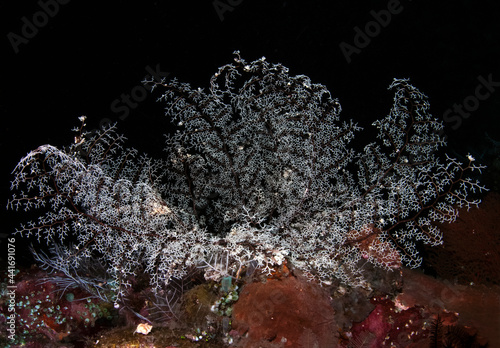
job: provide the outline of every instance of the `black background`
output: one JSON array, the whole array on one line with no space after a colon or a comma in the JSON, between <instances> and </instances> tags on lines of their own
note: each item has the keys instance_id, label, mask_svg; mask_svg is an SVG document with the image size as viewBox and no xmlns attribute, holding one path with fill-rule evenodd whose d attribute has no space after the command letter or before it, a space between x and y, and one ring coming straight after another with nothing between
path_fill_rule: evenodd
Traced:
<instances>
[{"instance_id":1,"label":"black background","mask_svg":"<svg viewBox=\"0 0 500 348\"><path fill-rule=\"evenodd\" d=\"M394 1L352 1L219 0L232 8L219 16L212 1L159 1L131 2L119 1L100 3L74 0L59 6L57 13L26 43L19 44L16 54L8 35L22 35L23 16L31 22L42 6L36 0L4 1L0 6L1 43L0 92L2 174L1 181L2 234L11 233L23 217L4 210L9 194L10 173L20 158L43 143L62 146L74 141L70 129L78 124L77 116L87 115L89 129L96 128L105 118L118 123L119 128L139 150L160 153L168 121L163 114L163 106L155 102L155 96L148 96L123 120L110 108L113 101L140 85L147 73L147 67L155 67L197 87L208 87L209 79L218 67L231 62L233 50L239 50L247 62L265 56L269 62L281 63L290 68L290 75L305 74L315 83L323 83L341 103L345 120L351 118L368 128L374 120L384 117L391 107L392 95L387 89L393 78L406 78L429 97L433 114L441 120L445 111L474 93L479 77L491 74L494 81L500 81L500 27L498 1L435 1L400 0L402 11L392 16L388 24L348 63L339 46L343 42L354 45L355 26L364 31L365 25L374 19L372 13L384 10ZM500 141L500 130L497 120L500 115L500 86L455 130L452 123L446 123L446 133L453 151L464 153L478 151L486 132L493 138Z\"/></svg>"}]
</instances>

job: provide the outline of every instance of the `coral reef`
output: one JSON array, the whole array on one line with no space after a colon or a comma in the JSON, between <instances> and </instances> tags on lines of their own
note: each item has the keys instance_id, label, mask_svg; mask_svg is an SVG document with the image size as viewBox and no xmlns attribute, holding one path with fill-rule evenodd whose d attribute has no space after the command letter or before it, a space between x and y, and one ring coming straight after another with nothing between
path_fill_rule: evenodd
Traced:
<instances>
[{"instance_id":1,"label":"coral reef","mask_svg":"<svg viewBox=\"0 0 500 348\"><path fill-rule=\"evenodd\" d=\"M337 347L398 347L427 348L434 342L443 342L458 335L477 342L478 347L488 342L492 348L500 343L498 313L500 309L500 287L454 285L447 281L440 281L418 271L404 269L400 272L378 270L373 274L372 285L384 284L381 289L371 290L334 285L326 287L307 280L299 270L285 264L270 275L257 271L228 285L211 281L196 285L184 293L175 317L151 324L146 320L152 317L146 308L148 300L140 292L130 297L137 305L129 304L146 319L141 319L123 307L117 310L112 305L78 289L67 290L63 293L57 291L57 285L42 279L48 275L38 269L21 270L17 286L16 321L19 334L16 341L8 341L2 336L0 342L6 347L111 347L116 346L171 347ZM1 303L0 328L5 333L6 303ZM438 316L442 325L440 341L436 339L436 324ZM222 302L227 306L219 313ZM137 330L146 325L148 330Z\"/></svg>"},{"instance_id":2,"label":"coral reef","mask_svg":"<svg viewBox=\"0 0 500 348\"><path fill-rule=\"evenodd\" d=\"M441 231L431 222L453 222L457 217L457 207L474 207L480 202L469 194L484 189L468 174L483 169L469 154L466 165L448 156L438 156L445 140L438 134L443 125L430 114L427 97L406 80L395 79L389 88L395 92L393 106L386 117L374 122L378 138L359 150L351 143L361 129L353 120L341 119L341 105L323 85L313 84L306 75L290 76L285 66L266 62L265 58L248 63L235 51L235 62L221 67L212 77L209 91L176 81L145 81L152 91L162 90L161 99L175 128L166 132L166 158L154 159L125 146L125 137L117 134L114 126L92 133L85 132L85 116L71 146L61 149L51 145L42 145L20 160L15 169L11 189L15 192L7 207L39 212L39 218L22 225L16 233L54 244L75 243L74 247L61 247L65 268L74 270L87 259L98 260L110 275L115 305L123 300L131 278L139 271L148 275L153 292L163 291L171 280L185 277L189 269L204 264L214 255L227 255L227 271L252 263L270 273L286 259L315 279L327 284L336 279L353 286L367 286L361 263L368 262L385 269L399 268L401 264L416 267L421 265L418 244L439 245L442 241Z\"/></svg>"},{"instance_id":3,"label":"coral reef","mask_svg":"<svg viewBox=\"0 0 500 348\"><path fill-rule=\"evenodd\" d=\"M244 336L239 343L242 347L255 347L265 342L272 343L277 347L335 347L338 340L334 312L328 292L303 278L290 276L279 279L269 279L265 283L259 282L247 284L242 288L238 302L234 305L233 316L233 328L237 331L239 336Z\"/></svg>"},{"instance_id":4,"label":"coral reef","mask_svg":"<svg viewBox=\"0 0 500 348\"><path fill-rule=\"evenodd\" d=\"M493 347L500 346L500 335L498 329L500 322L498 315L500 311L500 286L487 287L483 285L469 286L462 285L436 279L416 270L404 270L404 286L401 294L397 295L397 302L406 307L420 306L433 316L434 320L440 313L445 325L455 324L474 328L480 337L482 345L488 342ZM450 315L455 317L452 321Z\"/></svg>"},{"instance_id":5,"label":"coral reef","mask_svg":"<svg viewBox=\"0 0 500 348\"><path fill-rule=\"evenodd\" d=\"M28 272L17 278L17 319L32 344L36 339L66 342L72 335L85 336L101 346L118 344L202 346L291 347L379 346L385 343L402 347L427 338L432 316L445 308L425 297L404 306L401 302L415 300L406 282L404 266L415 268L421 265L420 245L436 246L442 244L442 224L456 221L460 208L477 207L482 186L471 176L485 168L466 155L464 163L443 154L442 124L431 115L427 97L405 79L394 79L390 87L394 94L393 105L386 116L373 123L377 138L358 149L361 127L354 121L341 117L341 105L322 84L313 84L306 75L290 76L286 66L268 63L264 58L248 63L236 51L234 62L220 67L210 80L208 91L176 80L144 81L153 93L160 92L173 128L166 130L166 157L153 158L125 145L125 137L117 133L116 125L87 133L84 115L75 131L74 143L64 148L45 144L28 153L15 167L8 209L28 211L35 219L24 223L15 233L51 245L51 256L35 249L34 257L49 274L37 275L46 279L36 287ZM121 328L91 336L101 323L100 315L113 317ZM462 243L470 238L450 233L451 238ZM403 298L395 297L402 288Z\"/></svg>"},{"instance_id":6,"label":"coral reef","mask_svg":"<svg viewBox=\"0 0 500 348\"><path fill-rule=\"evenodd\" d=\"M35 347L40 346L51 347L64 342L77 342L82 340L84 336L91 335L101 330L117 323L117 312L111 304L104 302L77 288L63 293L59 292L56 284L52 283L46 272L35 268L20 273L16 285L16 303L14 312L16 327L16 340L4 342L6 347L11 346ZM1 317L5 319L8 315L6 303L2 301L1 307ZM7 330L1 324L3 333Z\"/></svg>"}]
</instances>

